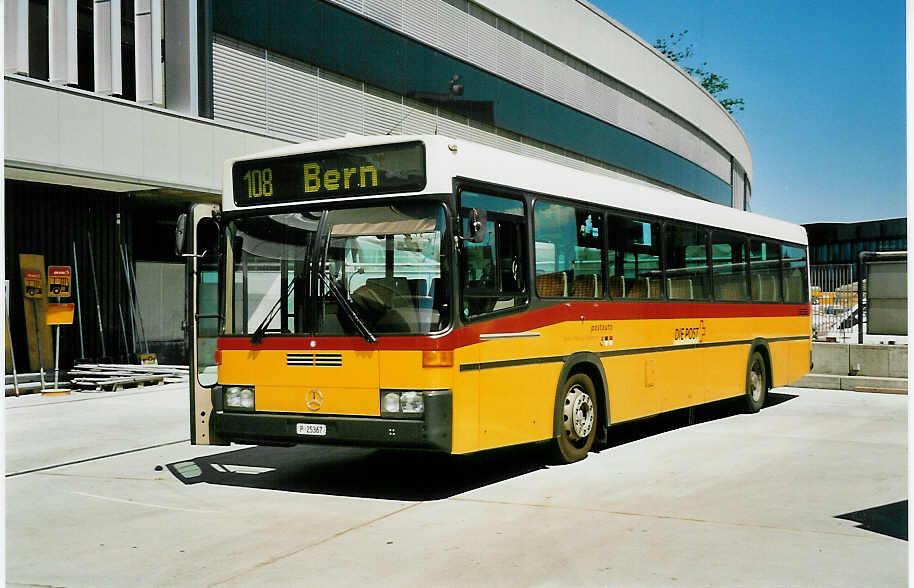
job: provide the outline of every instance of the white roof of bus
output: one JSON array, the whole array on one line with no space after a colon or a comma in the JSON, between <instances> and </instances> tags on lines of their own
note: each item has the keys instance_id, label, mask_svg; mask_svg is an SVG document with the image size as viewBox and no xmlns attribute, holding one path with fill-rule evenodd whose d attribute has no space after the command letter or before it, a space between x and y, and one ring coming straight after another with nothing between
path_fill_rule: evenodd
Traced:
<instances>
[{"instance_id":1,"label":"white roof of bus","mask_svg":"<svg viewBox=\"0 0 914 588\"><path fill-rule=\"evenodd\" d=\"M227 160L224 169L225 209L233 209L231 171L233 163L237 161L411 141L421 141L426 144L427 184L421 194L451 193L453 177L463 177L530 192L552 195L631 211L683 220L806 245L808 236L802 226L690 197L660 188L583 171L464 140L435 135L392 135L372 136L348 135L342 138L317 141L293 145ZM450 145L456 145L456 151L451 150Z\"/></svg>"}]
</instances>

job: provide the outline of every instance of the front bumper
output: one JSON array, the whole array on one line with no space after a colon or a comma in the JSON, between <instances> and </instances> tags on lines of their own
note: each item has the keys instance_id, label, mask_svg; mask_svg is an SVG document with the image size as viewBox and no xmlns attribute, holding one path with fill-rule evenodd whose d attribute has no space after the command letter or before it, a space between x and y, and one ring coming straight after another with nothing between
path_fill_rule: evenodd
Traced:
<instances>
[{"instance_id":1,"label":"front bumper","mask_svg":"<svg viewBox=\"0 0 914 588\"><path fill-rule=\"evenodd\" d=\"M452 396L450 391L436 391L425 394L425 410L423 418L414 419L324 415L309 413L294 413L237 412L218 410L213 415L215 433L225 440L243 444L266 445L315 444L344 445L432 450L450 452L452 448ZM296 434L297 423L324 424L327 428L326 435L318 436Z\"/></svg>"}]
</instances>

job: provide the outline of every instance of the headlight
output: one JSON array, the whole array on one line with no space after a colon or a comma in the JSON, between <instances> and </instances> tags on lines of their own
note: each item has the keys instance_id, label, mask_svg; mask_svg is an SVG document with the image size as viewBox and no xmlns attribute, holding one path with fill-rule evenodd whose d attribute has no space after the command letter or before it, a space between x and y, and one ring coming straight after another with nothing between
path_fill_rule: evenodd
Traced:
<instances>
[{"instance_id":1,"label":"headlight","mask_svg":"<svg viewBox=\"0 0 914 588\"><path fill-rule=\"evenodd\" d=\"M255 404L254 391L252 387L230 386L225 388L224 395L224 406L228 408L253 409Z\"/></svg>"},{"instance_id":2,"label":"headlight","mask_svg":"<svg viewBox=\"0 0 914 588\"><path fill-rule=\"evenodd\" d=\"M381 405L381 412L383 416L396 417L404 417L413 418L418 415L421 416L424 411L424 394L420 391L412 391L382 390L380 399Z\"/></svg>"},{"instance_id":3,"label":"headlight","mask_svg":"<svg viewBox=\"0 0 914 588\"><path fill-rule=\"evenodd\" d=\"M423 396L420 392L411 391L409 392L404 392L400 394L400 408L403 413L422 413L424 409Z\"/></svg>"},{"instance_id":4,"label":"headlight","mask_svg":"<svg viewBox=\"0 0 914 588\"><path fill-rule=\"evenodd\" d=\"M395 413L399 411L400 403L400 397L398 393L394 392L388 392L383 397L382 412Z\"/></svg>"}]
</instances>

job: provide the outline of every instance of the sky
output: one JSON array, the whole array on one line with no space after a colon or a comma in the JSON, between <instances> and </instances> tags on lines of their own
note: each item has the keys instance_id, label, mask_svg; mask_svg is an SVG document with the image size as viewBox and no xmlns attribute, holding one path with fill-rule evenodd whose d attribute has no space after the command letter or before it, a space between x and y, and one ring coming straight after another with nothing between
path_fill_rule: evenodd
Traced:
<instances>
[{"instance_id":1,"label":"sky","mask_svg":"<svg viewBox=\"0 0 914 588\"><path fill-rule=\"evenodd\" d=\"M745 99L745 110L733 114L749 142L753 160L752 211L797 223L862 221L906 216L905 97L905 2L876 0L866 3L843 0L749 2L744 0L689 2L666 0L590 0L610 16L649 43L660 37L688 29L686 39L694 45L693 66L707 60L707 69L728 79L731 87L724 95Z\"/></svg>"}]
</instances>

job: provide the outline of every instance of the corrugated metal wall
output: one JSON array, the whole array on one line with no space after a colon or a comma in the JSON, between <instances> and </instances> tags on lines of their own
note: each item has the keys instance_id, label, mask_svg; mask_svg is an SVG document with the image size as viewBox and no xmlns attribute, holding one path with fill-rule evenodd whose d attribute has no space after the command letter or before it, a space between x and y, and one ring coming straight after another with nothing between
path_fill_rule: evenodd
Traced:
<instances>
[{"instance_id":1,"label":"corrugated metal wall","mask_svg":"<svg viewBox=\"0 0 914 588\"><path fill-rule=\"evenodd\" d=\"M266 72L265 51L251 46L223 39L213 45L213 100L214 118L251 125L260 128L267 128L266 107ZM231 80L230 83L219 83L215 80Z\"/></svg>"}]
</instances>

